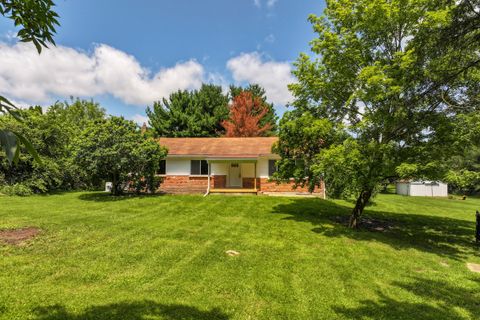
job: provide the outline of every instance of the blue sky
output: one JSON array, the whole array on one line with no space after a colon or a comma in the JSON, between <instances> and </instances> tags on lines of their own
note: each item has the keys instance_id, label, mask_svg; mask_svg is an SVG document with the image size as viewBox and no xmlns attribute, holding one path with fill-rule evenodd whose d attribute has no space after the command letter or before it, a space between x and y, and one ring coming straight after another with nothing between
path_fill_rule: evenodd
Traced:
<instances>
[{"instance_id":1,"label":"blue sky","mask_svg":"<svg viewBox=\"0 0 480 320\"><path fill-rule=\"evenodd\" d=\"M308 43L314 36L307 18L310 13L320 14L324 6L323 1L307 0L188 0L151 1L141 0L56 0L61 25L56 35L57 47L43 52L41 56L36 55L32 46L17 43L13 26L10 20L0 19L0 92L21 105L36 104L45 105L74 96L95 99L112 114L121 115L139 122L144 120L146 106L177 89L195 89L204 81L226 86L230 83L243 84L254 81L266 87L269 99L276 105L279 114L283 112L285 104L292 99L285 85L295 80L290 74L292 62L297 58L299 53L309 51Z\"/></svg>"}]
</instances>

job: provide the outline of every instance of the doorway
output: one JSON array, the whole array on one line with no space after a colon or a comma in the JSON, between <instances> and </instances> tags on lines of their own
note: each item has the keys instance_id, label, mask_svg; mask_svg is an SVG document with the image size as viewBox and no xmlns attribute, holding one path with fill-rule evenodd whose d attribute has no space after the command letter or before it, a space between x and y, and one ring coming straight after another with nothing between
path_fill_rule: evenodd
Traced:
<instances>
[{"instance_id":1,"label":"doorway","mask_svg":"<svg viewBox=\"0 0 480 320\"><path fill-rule=\"evenodd\" d=\"M229 186L232 187L242 187L242 181L241 172L241 168L239 163L231 163L229 169Z\"/></svg>"}]
</instances>

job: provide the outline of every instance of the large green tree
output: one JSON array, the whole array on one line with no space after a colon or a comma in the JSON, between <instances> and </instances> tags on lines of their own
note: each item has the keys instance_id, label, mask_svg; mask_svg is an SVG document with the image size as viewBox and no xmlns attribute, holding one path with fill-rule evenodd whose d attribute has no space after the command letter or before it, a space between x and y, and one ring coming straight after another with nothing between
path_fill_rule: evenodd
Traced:
<instances>
[{"instance_id":1,"label":"large green tree","mask_svg":"<svg viewBox=\"0 0 480 320\"><path fill-rule=\"evenodd\" d=\"M155 176L160 164L160 160L166 156L167 150L163 148L153 139L143 134L135 123L119 117L113 117L100 121L94 125L87 127L77 139L74 145L74 154L76 162L94 177L110 180L113 184L112 191L114 195L121 194L126 186L131 182L131 187L139 191L146 189L155 193L160 181Z\"/></svg>"},{"instance_id":2,"label":"large green tree","mask_svg":"<svg viewBox=\"0 0 480 320\"><path fill-rule=\"evenodd\" d=\"M444 160L463 151L473 140L474 124L469 119L472 113L478 112L479 55L478 51L479 25L478 2L467 1L395 0L329 0L322 16L313 16L309 18L318 36L311 43L313 57L302 54L294 65L298 82L289 86L295 98L293 111L286 114L280 125L280 140L277 147L281 155L279 178L296 175L297 182L314 184L324 178L330 196L354 197L356 201L350 220L350 227L357 227L360 216L379 186L390 179L402 177L438 179L445 175ZM295 170L293 159L303 159L303 170ZM299 134L293 136L290 130Z\"/></svg>"},{"instance_id":3,"label":"large green tree","mask_svg":"<svg viewBox=\"0 0 480 320\"><path fill-rule=\"evenodd\" d=\"M35 192L46 192L60 189L62 190L93 187L92 181L88 172L77 164L72 157L72 146L76 138L88 127L105 118L105 111L97 104L90 101L75 100L70 103L66 102L54 104L44 111L38 106L18 111L24 120L20 122L15 120L12 116L6 115L0 116L0 126L20 134L30 141L42 161L41 165L28 153L24 152L20 153L16 166L11 166L6 158L0 158L0 187L4 193L14 193L27 194Z\"/></svg>"},{"instance_id":4,"label":"large green tree","mask_svg":"<svg viewBox=\"0 0 480 320\"><path fill-rule=\"evenodd\" d=\"M275 109L273 103L269 103L267 98L265 89L257 84L249 84L248 86L244 87L232 85L230 86L229 97L232 102L233 100L243 92L249 92L252 97L252 101L256 99L260 99L262 101L262 105L266 106L268 111L260 120L259 125L261 127L269 126L271 128L261 134L264 136L272 136L276 135L277 131L277 122L278 118L275 112ZM253 114L254 117L258 114Z\"/></svg>"},{"instance_id":5,"label":"large green tree","mask_svg":"<svg viewBox=\"0 0 480 320\"><path fill-rule=\"evenodd\" d=\"M22 42L32 42L35 46L38 52L41 53L42 47L47 47L48 43L55 45L53 35L55 32L55 25L59 25L57 13L53 10L54 4L52 0L0 0L0 13L1 15L14 21L14 25L20 27L17 36ZM20 133L0 127L0 146L5 153L9 162L18 161L19 157L19 144L23 144L33 157L40 161L36 152L29 140ZM0 114L9 114L18 121L23 120L17 108L6 97L0 96Z\"/></svg>"},{"instance_id":6,"label":"large green tree","mask_svg":"<svg viewBox=\"0 0 480 320\"><path fill-rule=\"evenodd\" d=\"M155 102L152 109L148 107L146 111L149 118L149 124L154 130L157 136L170 137L199 137L218 136L223 134L224 129L221 125L222 121L228 118L228 97L222 93L222 87L204 83L200 89L191 91L185 90L172 93L168 99L162 99L162 101Z\"/></svg>"}]
</instances>

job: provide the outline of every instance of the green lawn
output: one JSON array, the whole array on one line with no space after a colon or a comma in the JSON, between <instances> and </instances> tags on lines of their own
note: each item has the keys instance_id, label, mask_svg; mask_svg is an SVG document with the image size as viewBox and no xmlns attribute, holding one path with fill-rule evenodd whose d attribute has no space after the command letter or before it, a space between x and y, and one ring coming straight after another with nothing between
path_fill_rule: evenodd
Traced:
<instances>
[{"instance_id":1,"label":"green lawn","mask_svg":"<svg viewBox=\"0 0 480 320\"><path fill-rule=\"evenodd\" d=\"M114 198L97 193L67 193L60 195L27 197L0 197L0 229L35 225L43 229L42 234L24 246L0 245L0 319L76 320L81 319L439 319L478 319L480 315L480 274L471 273L466 267L466 262L480 263L480 251L474 245L474 211L480 208L480 199L459 200L412 198L393 195L378 195L375 205L368 208L367 216L391 222L394 228L385 232L353 231L334 221L336 216L348 215L351 203L316 199L243 196L163 196ZM230 257L224 253L229 249L240 251L240 256Z\"/></svg>"}]
</instances>

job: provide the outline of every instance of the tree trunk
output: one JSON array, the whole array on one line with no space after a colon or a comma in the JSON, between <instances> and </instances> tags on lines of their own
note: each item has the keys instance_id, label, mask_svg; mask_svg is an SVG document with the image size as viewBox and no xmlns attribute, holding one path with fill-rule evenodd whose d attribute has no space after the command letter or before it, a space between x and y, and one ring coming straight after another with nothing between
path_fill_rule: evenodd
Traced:
<instances>
[{"instance_id":1,"label":"tree trunk","mask_svg":"<svg viewBox=\"0 0 480 320\"><path fill-rule=\"evenodd\" d=\"M362 214L365 207L368 203L368 202L371 197L373 190L369 189L365 190L363 190L360 194L352 211L352 213L349 222L349 227L352 228L357 228L358 226L359 221L360 217Z\"/></svg>"},{"instance_id":2,"label":"tree trunk","mask_svg":"<svg viewBox=\"0 0 480 320\"><path fill-rule=\"evenodd\" d=\"M117 174L115 172L112 176L112 195L116 196L121 194L121 190L122 191L119 184L121 183Z\"/></svg>"}]
</instances>

